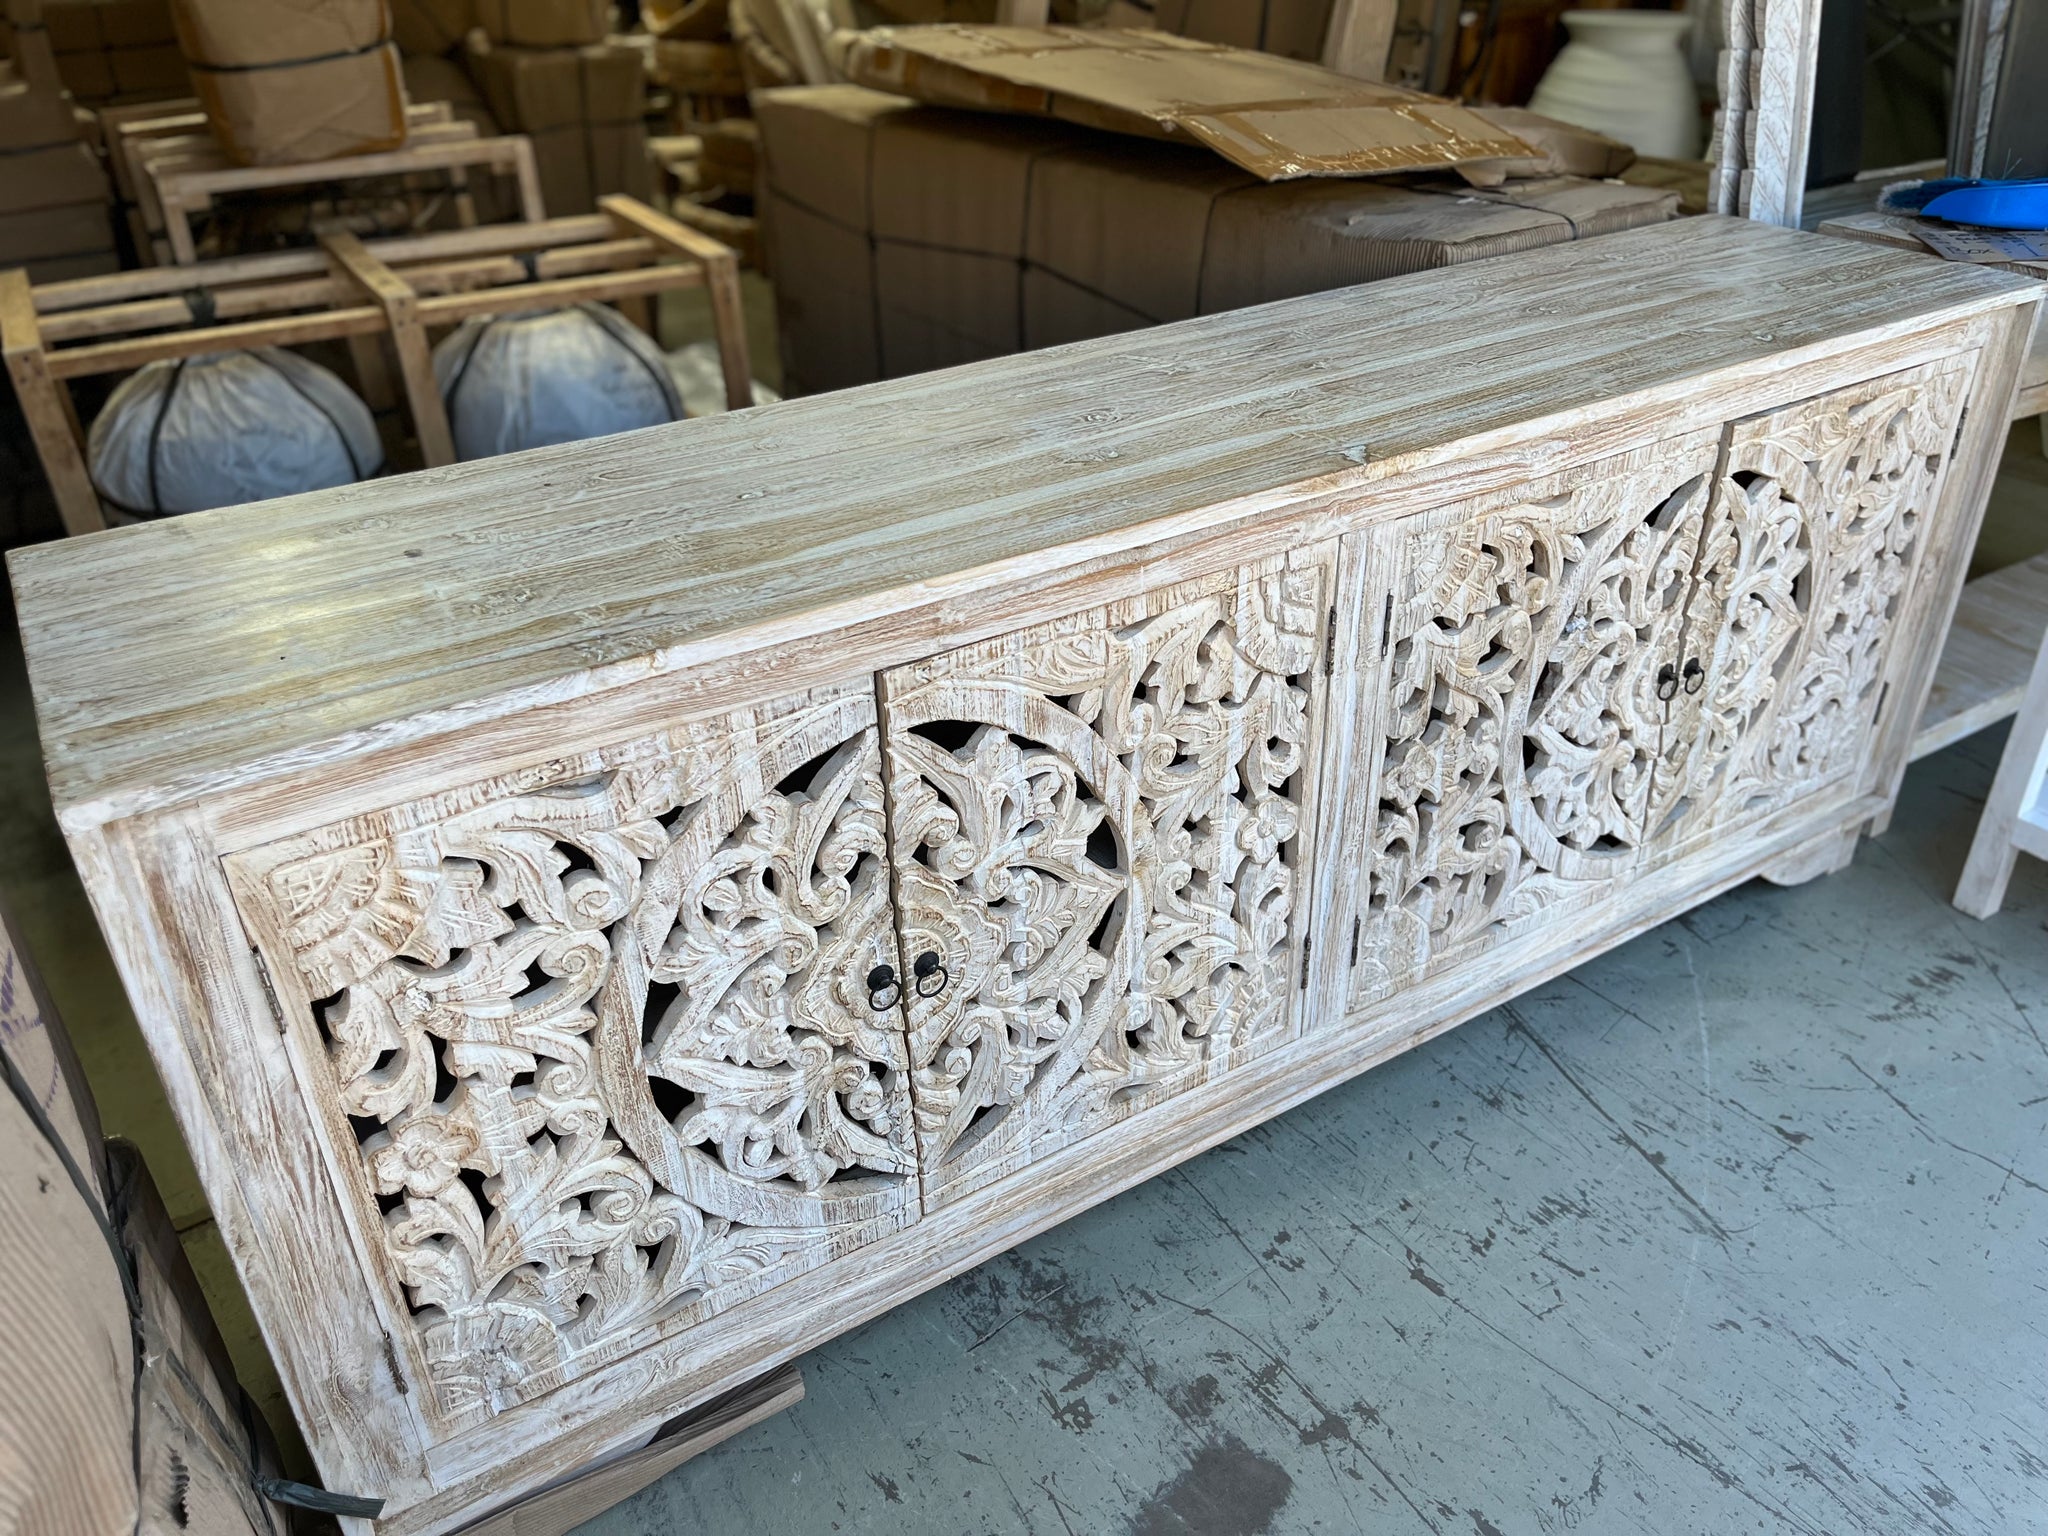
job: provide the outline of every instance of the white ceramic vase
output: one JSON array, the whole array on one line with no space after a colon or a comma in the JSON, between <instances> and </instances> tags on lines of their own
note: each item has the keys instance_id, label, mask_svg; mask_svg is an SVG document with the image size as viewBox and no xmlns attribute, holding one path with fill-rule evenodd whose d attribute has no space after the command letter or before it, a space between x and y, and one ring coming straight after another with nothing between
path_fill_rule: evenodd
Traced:
<instances>
[{"instance_id":1,"label":"white ceramic vase","mask_svg":"<svg viewBox=\"0 0 2048 1536\"><path fill-rule=\"evenodd\" d=\"M1695 20L1691 15L1667 11L1623 10L1575 10L1562 15L1570 39L1536 88L1530 104L1533 111L1609 135L1633 146L1639 154L1690 160L1700 152L1700 123L1697 91L1682 49Z\"/></svg>"}]
</instances>

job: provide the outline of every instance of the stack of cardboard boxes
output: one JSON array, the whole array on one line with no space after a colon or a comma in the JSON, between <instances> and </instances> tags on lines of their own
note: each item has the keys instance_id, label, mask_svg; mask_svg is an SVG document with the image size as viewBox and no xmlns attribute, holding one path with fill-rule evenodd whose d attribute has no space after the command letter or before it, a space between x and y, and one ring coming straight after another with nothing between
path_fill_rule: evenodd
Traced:
<instances>
[{"instance_id":1,"label":"stack of cardboard boxes","mask_svg":"<svg viewBox=\"0 0 2048 1536\"><path fill-rule=\"evenodd\" d=\"M62 82L79 104L94 107L189 96L191 89L187 65L178 47L168 0L44 0L44 18Z\"/></svg>"},{"instance_id":2,"label":"stack of cardboard boxes","mask_svg":"<svg viewBox=\"0 0 2048 1536\"><path fill-rule=\"evenodd\" d=\"M1675 194L1575 176L1537 175L1480 190L1454 178L1261 180L1204 149L1111 135L1054 120L939 109L854 85L764 91L754 100L767 164L764 209L770 271L775 279L786 393L826 390L1625 229L1674 217Z\"/></svg>"},{"instance_id":3,"label":"stack of cardboard boxes","mask_svg":"<svg viewBox=\"0 0 2048 1536\"><path fill-rule=\"evenodd\" d=\"M80 111L58 85L44 22L32 0L10 0L5 9L11 59L0 64L0 269L25 266L34 282L103 274L118 269L111 216L110 187L98 155L89 139L90 115Z\"/></svg>"},{"instance_id":4,"label":"stack of cardboard boxes","mask_svg":"<svg viewBox=\"0 0 2048 1536\"><path fill-rule=\"evenodd\" d=\"M640 49L609 39L610 10L603 0L476 0L476 27L465 43L467 67L501 132L526 134L533 142L546 207L551 215L587 212L601 194L622 193L645 199L652 192L645 125L646 99L645 63Z\"/></svg>"}]
</instances>

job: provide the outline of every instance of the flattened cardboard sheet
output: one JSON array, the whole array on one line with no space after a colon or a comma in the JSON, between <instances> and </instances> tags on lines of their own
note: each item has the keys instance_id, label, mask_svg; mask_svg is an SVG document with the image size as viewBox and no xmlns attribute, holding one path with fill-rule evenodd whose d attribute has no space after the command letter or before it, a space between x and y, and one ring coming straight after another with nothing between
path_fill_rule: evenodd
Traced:
<instances>
[{"instance_id":1,"label":"flattened cardboard sheet","mask_svg":"<svg viewBox=\"0 0 2048 1536\"><path fill-rule=\"evenodd\" d=\"M1267 182L1314 176L1360 176L1457 165L1468 161L1529 158L1538 151L1512 133L1460 104L1390 85L1350 78L1305 62L1152 32L1056 27L932 26L836 34L831 42L836 65L855 84L904 95L932 104L1060 118L1108 131L1197 142Z\"/></svg>"}]
</instances>

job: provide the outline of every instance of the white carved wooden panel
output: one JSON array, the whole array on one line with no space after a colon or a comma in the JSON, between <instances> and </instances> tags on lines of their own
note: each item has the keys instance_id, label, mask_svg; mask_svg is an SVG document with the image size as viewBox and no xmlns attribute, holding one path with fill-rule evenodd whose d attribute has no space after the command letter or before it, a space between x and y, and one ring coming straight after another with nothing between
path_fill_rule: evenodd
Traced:
<instances>
[{"instance_id":1,"label":"white carved wooden panel","mask_svg":"<svg viewBox=\"0 0 2048 1536\"><path fill-rule=\"evenodd\" d=\"M947 1201L1292 1037L1301 971L1310 780L1318 757L1332 556L1327 547L1147 593L884 674L883 693L895 867L909 1008L913 1091L928 1207Z\"/></svg>"},{"instance_id":2,"label":"white carved wooden panel","mask_svg":"<svg viewBox=\"0 0 2048 1536\"><path fill-rule=\"evenodd\" d=\"M1690 585L1716 460L1718 433L1709 430L1403 520L1366 537L1347 562L1364 585L1352 772L1334 873L1349 907L1348 966L1351 1003L1360 1007L1536 921L1557 919L1610 891L1650 855L1649 819L1664 753Z\"/></svg>"},{"instance_id":3,"label":"white carved wooden panel","mask_svg":"<svg viewBox=\"0 0 2048 1536\"><path fill-rule=\"evenodd\" d=\"M384 1281L389 1327L425 1388L425 1412L451 1426L517 1403L911 1221L918 1211L903 1017L892 997L870 993L870 973L895 963L878 735L871 687L858 687L719 716L292 836L226 860L238 904L267 967L336 1176L352 1191L367 1262Z\"/></svg>"},{"instance_id":4,"label":"white carved wooden panel","mask_svg":"<svg viewBox=\"0 0 2048 1536\"><path fill-rule=\"evenodd\" d=\"M1686 687L1675 702L1680 727L1658 813L1659 825L1687 835L1760 817L1825 784L1854 777L1868 765L1884 684L1893 620L1906 600L1957 431L1973 362L1967 356L1925 365L1733 423L1708 518L1686 626Z\"/></svg>"}]
</instances>

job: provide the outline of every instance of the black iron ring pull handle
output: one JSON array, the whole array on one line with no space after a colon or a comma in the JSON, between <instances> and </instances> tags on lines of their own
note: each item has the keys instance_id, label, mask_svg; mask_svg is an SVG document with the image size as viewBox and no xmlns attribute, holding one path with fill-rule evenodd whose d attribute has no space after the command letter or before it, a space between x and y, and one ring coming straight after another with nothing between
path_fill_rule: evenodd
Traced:
<instances>
[{"instance_id":1,"label":"black iron ring pull handle","mask_svg":"<svg viewBox=\"0 0 2048 1536\"><path fill-rule=\"evenodd\" d=\"M1705 670L1697 657L1686 660L1683 673L1685 694L1696 695L1704 685Z\"/></svg>"},{"instance_id":2,"label":"black iron ring pull handle","mask_svg":"<svg viewBox=\"0 0 2048 1536\"><path fill-rule=\"evenodd\" d=\"M1660 668L1656 676L1656 697L1660 700L1667 701L1673 698L1677 692L1679 686L1677 669L1668 663Z\"/></svg>"},{"instance_id":3,"label":"black iron ring pull handle","mask_svg":"<svg viewBox=\"0 0 2048 1536\"><path fill-rule=\"evenodd\" d=\"M869 1004L872 1010L882 1012L894 1006L902 994L893 967L885 963L876 966L867 974L866 982L869 992Z\"/></svg>"},{"instance_id":4,"label":"black iron ring pull handle","mask_svg":"<svg viewBox=\"0 0 2048 1536\"><path fill-rule=\"evenodd\" d=\"M943 991L950 979L948 968L943 965L938 952L928 950L919 955L913 965L914 985L918 997L927 999L937 996Z\"/></svg>"}]
</instances>

